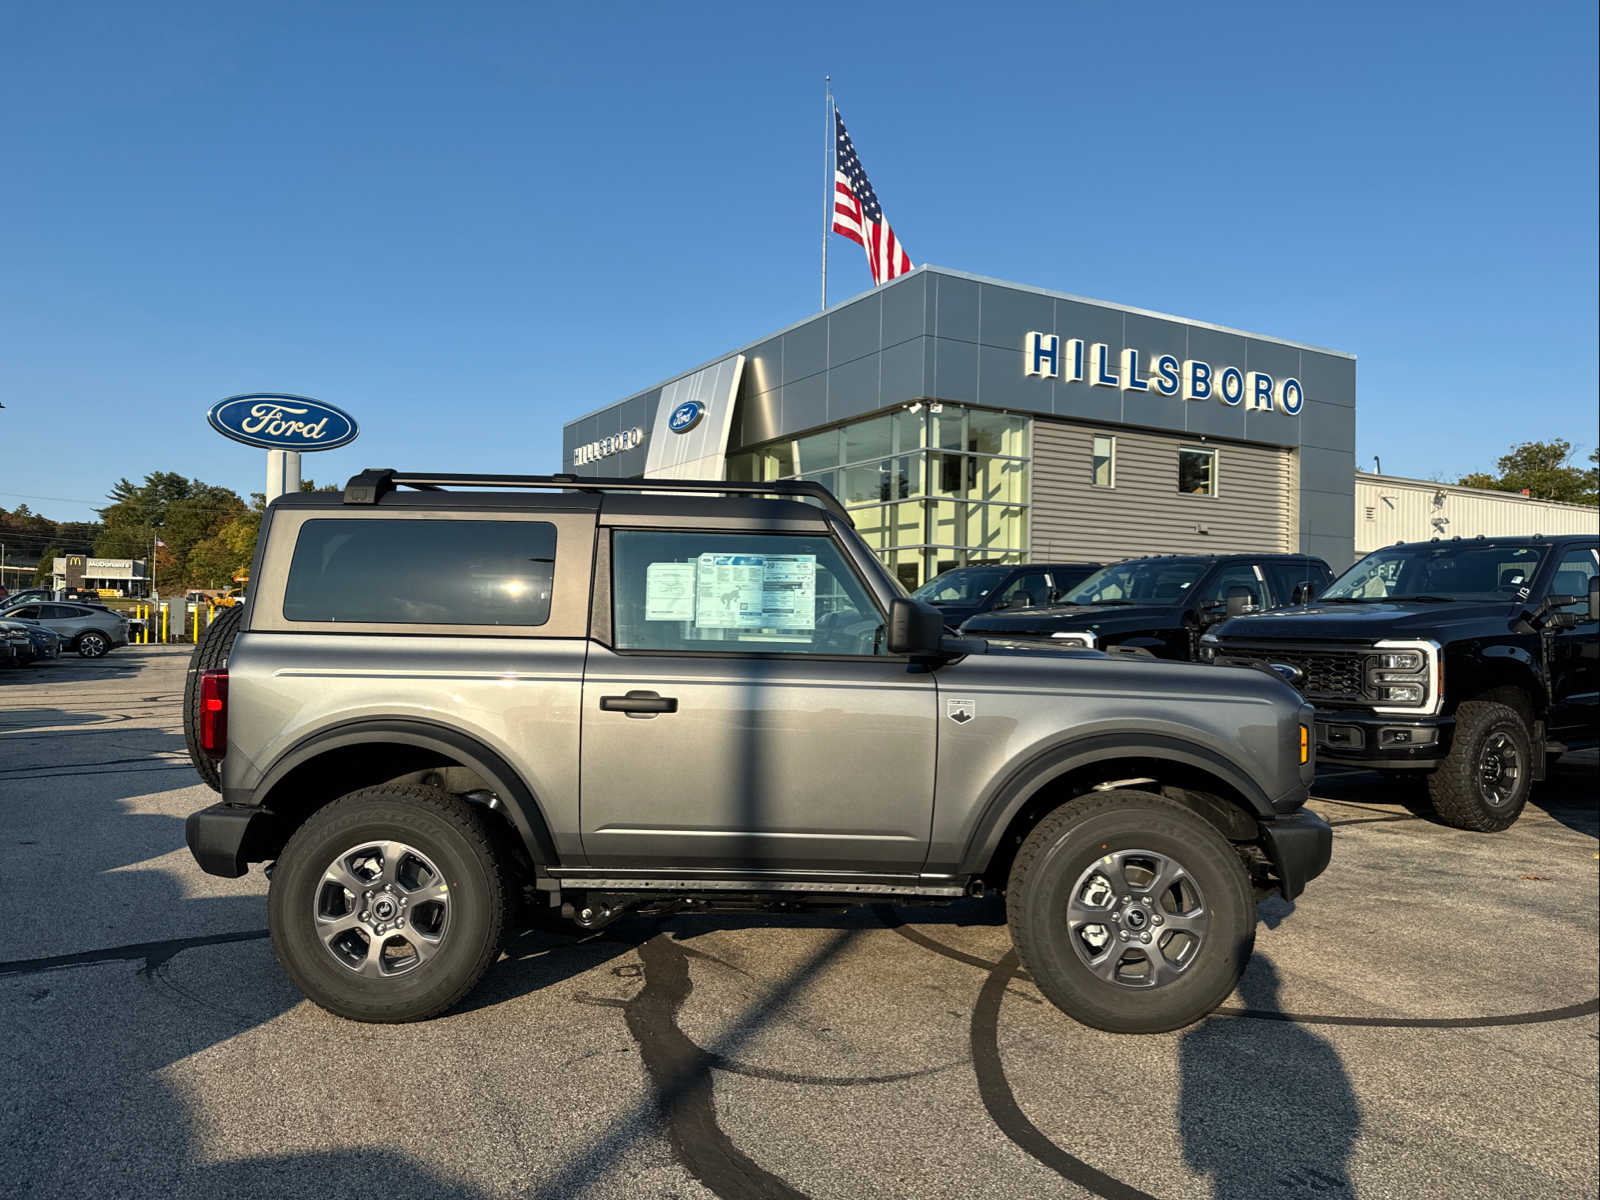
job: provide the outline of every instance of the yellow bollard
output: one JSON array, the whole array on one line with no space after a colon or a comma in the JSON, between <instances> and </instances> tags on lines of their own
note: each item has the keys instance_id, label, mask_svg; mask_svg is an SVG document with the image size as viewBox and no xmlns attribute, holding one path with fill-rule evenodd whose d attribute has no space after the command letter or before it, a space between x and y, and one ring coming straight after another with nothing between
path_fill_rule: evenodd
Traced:
<instances>
[{"instance_id":1,"label":"yellow bollard","mask_svg":"<svg viewBox=\"0 0 1600 1200\"><path fill-rule=\"evenodd\" d=\"M161 625L160 640L164 645L168 640L168 617L170 609L170 603L162 606L161 611Z\"/></svg>"},{"instance_id":2,"label":"yellow bollard","mask_svg":"<svg viewBox=\"0 0 1600 1200\"><path fill-rule=\"evenodd\" d=\"M200 616L200 611L197 606L192 612L192 620L191 624L192 638L193 642L197 645L199 638Z\"/></svg>"}]
</instances>

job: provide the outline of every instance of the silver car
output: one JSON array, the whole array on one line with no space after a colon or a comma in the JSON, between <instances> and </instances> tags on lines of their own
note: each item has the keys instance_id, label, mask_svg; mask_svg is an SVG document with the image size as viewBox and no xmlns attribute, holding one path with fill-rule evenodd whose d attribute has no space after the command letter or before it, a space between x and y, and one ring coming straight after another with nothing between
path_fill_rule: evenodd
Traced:
<instances>
[{"instance_id":1,"label":"silver car","mask_svg":"<svg viewBox=\"0 0 1600 1200\"><path fill-rule=\"evenodd\" d=\"M83 658L98 658L129 642L128 620L121 615L103 607L74 603L29 601L0 612L0 617L29 622L35 622L59 637L63 645L75 650Z\"/></svg>"}]
</instances>

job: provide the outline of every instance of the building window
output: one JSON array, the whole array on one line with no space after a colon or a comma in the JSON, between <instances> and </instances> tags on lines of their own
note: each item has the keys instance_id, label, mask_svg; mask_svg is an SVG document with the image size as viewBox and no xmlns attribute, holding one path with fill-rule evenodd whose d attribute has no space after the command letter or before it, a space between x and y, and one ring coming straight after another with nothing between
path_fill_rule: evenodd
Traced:
<instances>
[{"instance_id":1,"label":"building window","mask_svg":"<svg viewBox=\"0 0 1600 1200\"><path fill-rule=\"evenodd\" d=\"M1110 436L1094 436L1092 442L1092 482L1095 487L1115 487L1115 438Z\"/></svg>"},{"instance_id":2,"label":"building window","mask_svg":"<svg viewBox=\"0 0 1600 1200\"><path fill-rule=\"evenodd\" d=\"M1178 452L1178 491L1184 494L1217 495L1217 450L1181 446Z\"/></svg>"},{"instance_id":3,"label":"building window","mask_svg":"<svg viewBox=\"0 0 1600 1200\"><path fill-rule=\"evenodd\" d=\"M1002 412L930 405L870 418L804 437L758 446L728 458L730 479L804 478L823 483L850 511L858 532L909 590L949 567L978 562L1017 563L1026 560L1031 421Z\"/></svg>"}]
</instances>

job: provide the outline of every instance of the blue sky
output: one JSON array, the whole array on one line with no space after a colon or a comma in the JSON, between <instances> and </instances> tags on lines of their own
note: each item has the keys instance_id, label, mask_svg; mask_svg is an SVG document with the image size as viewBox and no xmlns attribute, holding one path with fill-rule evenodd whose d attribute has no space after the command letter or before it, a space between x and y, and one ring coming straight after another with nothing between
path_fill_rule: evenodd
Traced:
<instances>
[{"instance_id":1,"label":"blue sky","mask_svg":"<svg viewBox=\"0 0 1600 1200\"><path fill-rule=\"evenodd\" d=\"M1596 5L1497 5L885 5L852 24L836 6L425 4L396 0L380 5L8 5L0 64L0 504L81 519L116 477L172 469L246 492L262 488L262 454L212 434L202 416L214 399L251 390L308 394L346 407L364 428L352 447L305 457L308 476L338 481L365 464L528 472L558 469L561 423L816 310L822 194L825 71L888 215L915 260L1343 349L1359 355L1358 457L1392 473L1447 477L1490 467L1512 441L1564 436L1589 453L1597 434ZM871 286L861 250L833 238L833 297Z\"/></svg>"}]
</instances>

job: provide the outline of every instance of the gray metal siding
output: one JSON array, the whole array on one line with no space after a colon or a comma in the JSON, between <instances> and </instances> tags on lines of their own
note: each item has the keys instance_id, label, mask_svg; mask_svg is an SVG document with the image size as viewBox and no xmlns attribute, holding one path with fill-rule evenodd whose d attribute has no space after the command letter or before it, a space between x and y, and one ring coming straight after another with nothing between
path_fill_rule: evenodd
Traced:
<instances>
[{"instance_id":1,"label":"gray metal siding","mask_svg":"<svg viewBox=\"0 0 1600 1200\"><path fill-rule=\"evenodd\" d=\"M1030 553L1037 559L1077 558L1104 561L1152 553L1288 552L1297 549L1296 464L1293 451L1276 447L1196 439L1110 426L1095 426L1041 420L1034 422ZM1177 452L1181 445L1217 449L1218 493L1215 497L1179 494ZM1097 435L1115 436L1115 487L1105 488L1091 485L1092 438Z\"/></svg>"}]
</instances>

